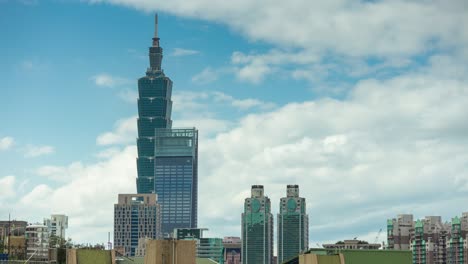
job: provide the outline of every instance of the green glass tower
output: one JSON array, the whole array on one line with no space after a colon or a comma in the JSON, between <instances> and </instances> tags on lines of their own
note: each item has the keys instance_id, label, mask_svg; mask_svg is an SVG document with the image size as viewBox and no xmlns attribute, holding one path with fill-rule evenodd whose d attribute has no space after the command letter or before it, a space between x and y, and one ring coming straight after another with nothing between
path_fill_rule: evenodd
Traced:
<instances>
[{"instance_id":1,"label":"green glass tower","mask_svg":"<svg viewBox=\"0 0 468 264\"><path fill-rule=\"evenodd\" d=\"M262 185L253 185L251 191L251 197L245 199L244 208L244 212L242 215L242 264L273 264L273 216L271 213L271 203L269 198L264 195L264 189Z\"/></svg>"},{"instance_id":2,"label":"green glass tower","mask_svg":"<svg viewBox=\"0 0 468 264\"><path fill-rule=\"evenodd\" d=\"M306 203L305 198L299 197L299 185L287 185L287 197L281 198L280 201L280 212L278 215L278 244L277 242L278 263L282 263L298 255L302 252L308 249L308 234L309 230L308 225L308 216L306 213Z\"/></svg>"},{"instance_id":3,"label":"green glass tower","mask_svg":"<svg viewBox=\"0 0 468 264\"><path fill-rule=\"evenodd\" d=\"M137 147L138 151L137 166L137 193L155 193L155 184L154 180L155 174L155 130L161 128L172 128L171 114L172 106L171 96L172 90L172 82L170 78L166 77L161 67L163 55L163 49L159 46L158 27L158 18L156 14L155 19L155 31L152 45L149 49L149 55L150 67L146 70L146 75L138 80L138 90L139 94L138 103L138 130Z\"/></svg>"}]
</instances>

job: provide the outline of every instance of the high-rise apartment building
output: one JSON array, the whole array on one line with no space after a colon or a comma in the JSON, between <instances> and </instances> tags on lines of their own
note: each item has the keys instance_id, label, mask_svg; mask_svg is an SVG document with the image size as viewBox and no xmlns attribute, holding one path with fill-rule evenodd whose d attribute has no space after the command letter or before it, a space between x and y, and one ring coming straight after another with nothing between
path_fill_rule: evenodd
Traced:
<instances>
[{"instance_id":1,"label":"high-rise apartment building","mask_svg":"<svg viewBox=\"0 0 468 264\"><path fill-rule=\"evenodd\" d=\"M139 239L144 238L157 239L161 236L160 206L158 203L156 194L118 194L118 203L114 205L114 248L118 249L124 256L135 256L138 247Z\"/></svg>"},{"instance_id":2,"label":"high-rise apartment building","mask_svg":"<svg viewBox=\"0 0 468 264\"><path fill-rule=\"evenodd\" d=\"M155 21L155 31L152 45L149 49L149 55L150 67L146 70L146 75L138 80L138 91L139 95L138 102L138 130L137 147L138 151L137 166L138 177L137 180L137 193L155 193L154 171L155 169L154 159L155 155L155 130L159 128L171 128L172 124L171 116L172 106L171 96L172 92L172 82L170 78L166 77L161 67L163 55L163 49L160 47L158 33L158 18L156 14Z\"/></svg>"},{"instance_id":3,"label":"high-rise apartment building","mask_svg":"<svg viewBox=\"0 0 468 264\"><path fill-rule=\"evenodd\" d=\"M308 239L309 241L308 232L309 230L308 225L308 216L306 212L306 199L299 196L299 185L287 185L287 193L286 197L281 198L279 207L280 211L278 215L278 233L277 238L278 240L277 245L278 263L281 263L292 258L293 257L308 249Z\"/></svg>"},{"instance_id":4,"label":"high-rise apartment building","mask_svg":"<svg viewBox=\"0 0 468 264\"><path fill-rule=\"evenodd\" d=\"M155 190L158 195L159 201L162 207L162 232L166 237L171 235L176 228L197 228L198 186L198 131L194 128L188 129L157 129L155 135Z\"/></svg>"},{"instance_id":5,"label":"high-rise apartment building","mask_svg":"<svg viewBox=\"0 0 468 264\"><path fill-rule=\"evenodd\" d=\"M410 244L409 248L412 252L412 258L413 264L468 264L468 259L466 258L468 246L467 244L468 226L468 213L463 213L462 218L457 217L453 218L451 223L447 222L442 222L441 216L428 216L423 219L412 222L410 227L408 220L404 224L403 233L400 226L398 233L393 223L399 226L398 222L404 222L395 219L388 221L388 249L400 249L402 243L399 242L408 240ZM407 215L406 220L412 218L412 215ZM409 230L409 234L407 234L406 230ZM401 234L405 236L402 238Z\"/></svg>"},{"instance_id":6,"label":"high-rise apartment building","mask_svg":"<svg viewBox=\"0 0 468 264\"><path fill-rule=\"evenodd\" d=\"M423 264L427 263L426 241L424 238L424 225L422 221L418 220L415 224L415 230L411 245L413 264Z\"/></svg>"},{"instance_id":7,"label":"high-rise apartment building","mask_svg":"<svg viewBox=\"0 0 468 264\"><path fill-rule=\"evenodd\" d=\"M60 214L52 214L50 218L46 219L44 219L44 225L48 226L50 236L54 236L58 237L62 239L66 239L66 234L65 232L68 227L68 216Z\"/></svg>"},{"instance_id":8,"label":"high-rise apartment building","mask_svg":"<svg viewBox=\"0 0 468 264\"><path fill-rule=\"evenodd\" d=\"M269 198L264 195L264 189L262 185L253 185L251 191L251 197L245 199L244 208L244 213L242 213L242 264L273 264L273 216L271 213L271 203Z\"/></svg>"},{"instance_id":9,"label":"high-rise apartment building","mask_svg":"<svg viewBox=\"0 0 468 264\"><path fill-rule=\"evenodd\" d=\"M449 264L464 264L468 263L466 254L467 240L467 236L463 237L461 223L459 216L452 219L451 225L451 235L449 240L447 244L447 256ZM465 232L466 234L466 229Z\"/></svg>"},{"instance_id":10,"label":"high-rise apartment building","mask_svg":"<svg viewBox=\"0 0 468 264\"><path fill-rule=\"evenodd\" d=\"M414 232L414 228L413 215L409 214L401 214L403 215L398 215L397 219L389 219L387 222L387 227L388 247L389 249L404 250L410 250L410 235Z\"/></svg>"}]
</instances>

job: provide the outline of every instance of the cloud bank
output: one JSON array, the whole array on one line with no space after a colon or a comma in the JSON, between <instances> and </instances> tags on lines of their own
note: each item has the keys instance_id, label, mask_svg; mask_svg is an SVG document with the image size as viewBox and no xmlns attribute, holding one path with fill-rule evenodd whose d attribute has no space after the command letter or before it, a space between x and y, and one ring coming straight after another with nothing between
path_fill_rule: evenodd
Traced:
<instances>
[{"instance_id":1,"label":"cloud bank","mask_svg":"<svg viewBox=\"0 0 468 264\"><path fill-rule=\"evenodd\" d=\"M459 73L467 71L451 61L452 70L446 67L447 58L434 58L433 65L429 68L386 80L368 79L360 81L345 98L339 100L326 97L310 101L296 102L254 113L244 114L237 120L227 120L213 113L207 113L212 119L230 123L222 131L214 131L199 141L199 226L210 228L212 236L240 235L240 215L251 185L263 184L273 203L273 213L277 213L279 198L285 195L285 185L299 183L302 196L306 197L310 217L311 243L325 242L358 236L371 237L385 225L385 219L399 213L412 212L418 217L431 214L439 214L447 217L460 214L463 209L459 205L468 203L468 137L468 114L464 110L468 104L468 86ZM12 202L12 206L33 208L28 213L51 211L68 213L73 221L69 235L76 239L105 241L96 234L104 234L112 228L112 206L119 193L135 191L136 170L135 166L136 150L134 144L136 122L133 118L120 121L114 130L99 136L97 142L104 145L119 142L122 147L113 147L101 155L99 162L87 164L76 162L64 167L41 167L37 173L43 176L58 179L60 175L69 176L70 181L55 189L45 184L36 186L14 204L14 183L12 177L2 178L9 194L1 199ZM209 108L203 108L203 102L221 100L233 103L240 100L224 94L211 95L189 94L176 99L186 107L193 107L202 117ZM184 121L199 126L201 120L188 115ZM446 71L439 71L442 66Z\"/></svg>"}]
</instances>

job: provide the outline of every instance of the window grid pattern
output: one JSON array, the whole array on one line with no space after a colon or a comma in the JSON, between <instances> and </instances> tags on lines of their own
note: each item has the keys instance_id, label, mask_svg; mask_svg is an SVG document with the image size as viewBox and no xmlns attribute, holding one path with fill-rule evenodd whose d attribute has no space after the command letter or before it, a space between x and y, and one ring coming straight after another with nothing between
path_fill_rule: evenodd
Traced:
<instances>
[{"instance_id":1,"label":"window grid pattern","mask_svg":"<svg viewBox=\"0 0 468 264\"><path fill-rule=\"evenodd\" d=\"M196 178L195 162L193 157L156 157L155 164L155 189L162 207L161 216L162 214L162 233L167 235L173 232L174 228L192 228L196 227L196 206L195 202L196 198L195 182Z\"/></svg>"},{"instance_id":2,"label":"window grid pattern","mask_svg":"<svg viewBox=\"0 0 468 264\"><path fill-rule=\"evenodd\" d=\"M138 129L137 149L138 149L137 169L138 173L137 184L137 193L155 193L154 186L154 163L149 160L155 157L154 144L155 130L159 128L172 128L171 114L172 110L172 103L171 99L172 91L172 82L169 78L165 76L161 68L162 55L163 49L155 46L149 48L150 67L146 73L146 76L138 79L138 119L137 123Z\"/></svg>"}]
</instances>

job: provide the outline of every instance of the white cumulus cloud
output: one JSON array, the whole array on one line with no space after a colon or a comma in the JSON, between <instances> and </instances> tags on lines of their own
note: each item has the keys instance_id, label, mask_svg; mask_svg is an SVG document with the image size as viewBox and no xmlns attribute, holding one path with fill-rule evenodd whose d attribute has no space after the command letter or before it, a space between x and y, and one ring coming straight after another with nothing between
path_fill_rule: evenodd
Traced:
<instances>
[{"instance_id":1,"label":"white cumulus cloud","mask_svg":"<svg viewBox=\"0 0 468 264\"><path fill-rule=\"evenodd\" d=\"M115 130L111 132L106 132L102 134L97 137L96 142L99 145L108 145L123 144L127 144L131 142L135 142L137 135L137 120L136 116L132 116L132 117L120 120L116 122L115 126Z\"/></svg>"},{"instance_id":2,"label":"white cumulus cloud","mask_svg":"<svg viewBox=\"0 0 468 264\"><path fill-rule=\"evenodd\" d=\"M16 180L14 176L7 176L0 178L0 201L12 197L14 197L16 193L15 190L15 182Z\"/></svg>"},{"instance_id":3,"label":"white cumulus cloud","mask_svg":"<svg viewBox=\"0 0 468 264\"><path fill-rule=\"evenodd\" d=\"M114 87L126 84L130 82L129 80L121 77L115 76L106 73L102 73L96 75L91 78L97 86L108 87Z\"/></svg>"},{"instance_id":4,"label":"white cumulus cloud","mask_svg":"<svg viewBox=\"0 0 468 264\"><path fill-rule=\"evenodd\" d=\"M431 1L419 1L389 0L377 1L325 0L316 1L296 0L289 2L277 0L241 0L232 2L218 1L192 0L189 5L185 0L166 1L126 0L88 0L92 3L109 3L126 6L145 11L164 11L175 15L223 23L252 40L263 40L278 46L307 49L324 52L329 51L348 56L375 56L416 55L434 48L449 48L464 49L468 42L468 35L462 25L468 24L468 8L464 0L445 1L441 0Z\"/></svg>"},{"instance_id":5,"label":"white cumulus cloud","mask_svg":"<svg viewBox=\"0 0 468 264\"><path fill-rule=\"evenodd\" d=\"M29 145L25 147L24 152L24 156L29 158L33 157L37 157L51 154L55 152L55 148L52 146L48 146L46 145L40 146Z\"/></svg>"},{"instance_id":6,"label":"white cumulus cloud","mask_svg":"<svg viewBox=\"0 0 468 264\"><path fill-rule=\"evenodd\" d=\"M188 49L178 48L174 48L171 54L173 56L177 57L186 56L195 55L200 53L200 51L196 50Z\"/></svg>"},{"instance_id":7,"label":"white cumulus cloud","mask_svg":"<svg viewBox=\"0 0 468 264\"><path fill-rule=\"evenodd\" d=\"M17 197L19 202L2 205L1 212L14 209L16 219L26 219L31 222L41 221L44 216L58 212L68 215L70 219L70 226L67 234L77 242L104 242L101 235L113 230L113 204L117 202L117 194L122 193L136 193L136 164L135 166L136 146L128 146L121 151L95 163L86 164L78 161L64 167L56 166L48 166L40 168L37 173L48 177L53 175L62 176L68 173L68 179L55 187L44 184L38 184L21 197ZM1 199L5 194L14 195L13 188L14 178L10 177L0 178Z\"/></svg>"},{"instance_id":8,"label":"white cumulus cloud","mask_svg":"<svg viewBox=\"0 0 468 264\"><path fill-rule=\"evenodd\" d=\"M4 137L0 139L0 151L5 150L7 150L11 148L14 144L14 139L11 137Z\"/></svg>"}]
</instances>

